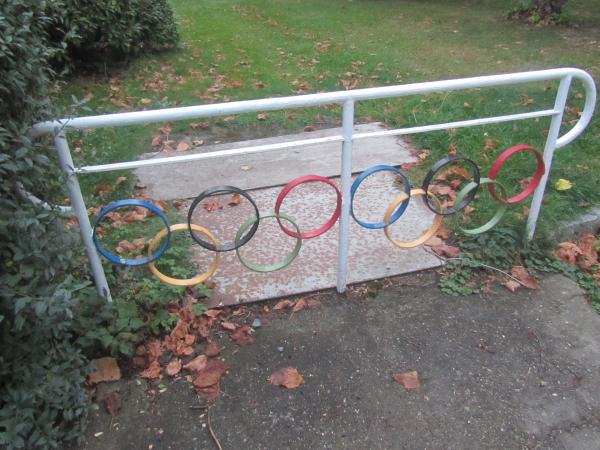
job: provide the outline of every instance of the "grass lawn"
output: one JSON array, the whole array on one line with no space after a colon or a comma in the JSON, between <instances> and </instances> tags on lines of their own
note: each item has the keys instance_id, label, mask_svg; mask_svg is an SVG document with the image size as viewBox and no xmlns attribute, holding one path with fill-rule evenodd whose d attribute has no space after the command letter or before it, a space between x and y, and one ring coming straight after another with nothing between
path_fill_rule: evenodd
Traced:
<instances>
[{"instance_id":1,"label":"grass lawn","mask_svg":"<svg viewBox=\"0 0 600 450\"><path fill-rule=\"evenodd\" d=\"M182 37L181 48L173 52L141 58L125 68L102 75L70 79L63 85L61 95L67 112L84 116L91 111L68 107L72 97L89 98L86 107L97 113L188 105L375 86L567 66L576 66L589 71L597 80L600 76L600 10L596 0L570 0L567 12L572 26L538 27L505 20L511 2L460 0L403 1L397 0L336 0L329 2L310 0L252 0L241 2L225 0L171 0ZM358 121L382 121L391 126L407 126L552 107L556 83L533 85L358 103L357 110ZM596 118L583 136L556 155L541 217L542 231L600 201L600 161L597 150L600 133L600 121ZM494 158L507 147L524 141L542 149L549 121L544 119L416 135L413 144L432 151L424 166L409 173L414 184L420 184L424 170L454 147L462 154L474 158L486 174ZM257 120L256 113L209 120L206 139L236 139L302 130L305 125L320 127L336 123L342 115L340 106L268 113L265 120ZM152 149L152 140L160 124L99 130L70 136L77 164L128 160ZM118 172L80 177L90 205L128 196L135 181L131 175ZM518 190L518 182L533 173L533 161L526 157L511 162L503 171L504 183ZM187 123L174 123L172 133L175 143L186 135L192 140L198 132ZM575 84L567 121L577 117L582 88ZM115 190L98 194L97 185L114 183L123 174L128 178ZM559 193L552 187L558 178L570 179L574 188ZM511 223L522 223L523 206L512 208ZM488 214L493 203L481 201L475 214ZM491 139L495 148L484 150L486 138Z\"/></svg>"}]
</instances>

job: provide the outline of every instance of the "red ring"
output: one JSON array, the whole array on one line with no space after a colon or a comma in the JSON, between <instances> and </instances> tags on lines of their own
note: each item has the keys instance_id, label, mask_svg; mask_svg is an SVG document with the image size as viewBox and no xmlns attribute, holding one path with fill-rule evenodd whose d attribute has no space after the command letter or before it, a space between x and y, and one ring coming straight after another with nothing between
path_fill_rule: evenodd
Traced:
<instances>
[{"instance_id":1,"label":"red ring","mask_svg":"<svg viewBox=\"0 0 600 450\"><path fill-rule=\"evenodd\" d=\"M322 182L331 186L335 189L337 196L337 205L333 214L326 224L319 228L307 232L301 233L299 237L306 239L316 237L324 233L334 226L340 215L341 210L342 198L340 191L334 183L328 179L324 177L316 175L306 175L297 178L288 183L279 194L276 201L275 209L275 213L279 215L281 205L284 199L291 190L298 185L310 182ZM278 221L281 228L287 235L297 238L298 237L298 233L286 228L278 217Z\"/></svg>"},{"instance_id":2,"label":"red ring","mask_svg":"<svg viewBox=\"0 0 600 450\"><path fill-rule=\"evenodd\" d=\"M542 153L538 150L526 144L519 144L504 151L494 162L490 171L489 179L495 180L501 168L509 157L521 151L528 151L534 154L537 160L537 165L536 172L526 188L520 193L508 199L502 199L497 194L493 183L488 186L488 189L490 193L498 202L506 204L514 204L519 202L532 195L539 184L545 172L545 166Z\"/></svg>"}]
</instances>

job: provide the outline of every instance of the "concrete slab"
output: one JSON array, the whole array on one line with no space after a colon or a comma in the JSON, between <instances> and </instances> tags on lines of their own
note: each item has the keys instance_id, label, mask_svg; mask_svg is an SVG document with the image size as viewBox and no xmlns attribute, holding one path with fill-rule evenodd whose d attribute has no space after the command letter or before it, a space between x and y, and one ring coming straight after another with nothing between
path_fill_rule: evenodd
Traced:
<instances>
[{"instance_id":1,"label":"concrete slab","mask_svg":"<svg viewBox=\"0 0 600 450\"><path fill-rule=\"evenodd\" d=\"M319 295L323 306L291 315L287 312L265 314L259 305L234 318L249 323L259 316L264 324L255 332L256 344L240 348L231 343L227 333L217 332L211 336L223 349L221 356L231 368L221 382L221 396L210 410L212 428L224 449L367 449L599 449L600 424L600 317L588 304L584 294L576 284L561 275L544 275L537 290L519 290L514 294L499 285L491 292L463 297L447 296L438 289L435 273L427 272L365 285L343 297L329 291ZM183 376L173 381L167 378L151 383L135 378L115 383L122 396L123 411L115 419L101 409L92 413L85 449L205 449L214 447L208 429L206 408ZM303 386L289 390L270 385L267 378L281 367L295 367L304 378ZM392 373L417 370L422 388L408 392L392 380Z\"/></svg>"},{"instance_id":2,"label":"concrete slab","mask_svg":"<svg viewBox=\"0 0 600 450\"><path fill-rule=\"evenodd\" d=\"M288 268L272 273L259 273L251 271L241 264L235 252L222 253L220 265L212 279L216 284L210 305L236 304L302 293L334 287L336 283L338 238L338 224L322 236L303 241L300 254ZM395 247L385 236L383 230L365 229L351 219L348 282L353 283L401 274L440 266L441 260L421 247L406 250ZM333 189L321 183L311 183L294 188L283 203L281 211L294 217L302 230L312 230L325 223L335 208L335 194ZM388 173L382 172L369 177L359 189L356 196L355 211L359 218L371 222L381 221L385 210L390 201L402 191L394 182L396 177ZM296 240L283 233L274 219L264 219L253 239L240 250L240 254L251 261L262 264L274 263L283 259L294 246ZM236 206L227 206L231 196L224 196L217 199L224 209L211 212L199 207L194 214L194 222L212 230L222 242L231 242L241 224L253 214L250 204L245 201ZM423 204L421 196L413 199L406 213L391 227L394 237L404 240L413 240L432 224L434 216ZM272 211L281 187L252 191L251 195L263 213ZM194 244L193 249L194 261L203 272L212 260L214 254ZM339 178L334 178L334 182L339 186Z\"/></svg>"},{"instance_id":3,"label":"concrete slab","mask_svg":"<svg viewBox=\"0 0 600 450\"><path fill-rule=\"evenodd\" d=\"M338 176L340 172L341 143L328 143L292 149L179 164L158 167L140 168L135 171L137 178L147 186L149 195L153 198L165 200L196 197L206 186L222 185L233 185L243 189L254 189L285 184L294 178L310 173L315 173L325 177ZM399 164L415 161L406 142L394 136L367 139L356 141L353 150L353 174L378 163ZM178 152L177 155L192 153L202 153L289 141L324 137L340 134L340 129L327 129L282 136L198 147L190 152ZM356 132L380 131L384 126L380 123L356 125ZM148 153L143 158L164 157L170 154L158 153Z\"/></svg>"}]
</instances>

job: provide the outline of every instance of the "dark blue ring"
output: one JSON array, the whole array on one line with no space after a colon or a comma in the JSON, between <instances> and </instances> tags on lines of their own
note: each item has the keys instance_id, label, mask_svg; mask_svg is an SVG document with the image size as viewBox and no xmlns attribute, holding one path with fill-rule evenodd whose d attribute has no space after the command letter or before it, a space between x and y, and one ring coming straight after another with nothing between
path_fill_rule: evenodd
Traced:
<instances>
[{"instance_id":1,"label":"dark blue ring","mask_svg":"<svg viewBox=\"0 0 600 450\"><path fill-rule=\"evenodd\" d=\"M392 166L386 165L376 165L365 170L356 178L351 187L351 201L350 212L355 221L363 227L371 229L381 229L392 224L400 218L407 208L410 200L410 195L411 187L407 176L398 169ZM354 196L360 185L368 176L381 171L391 171L402 177L404 186L404 191L408 197L401 203L396 211L392 215L388 224L382 221L374 223L364 222L360 220L355 216L353 208Z\"/></svg>"},{"instance_id":2,"label":"dark blue ring","mask_svg":"<svg viewBox=\"0 0 600 450\"><path fill-rule=\"evenodd\" d=\"M161 209L149 202L137 199L126 199L113 202L102 209L96 219L93 229L93 241L99 253L114 264L126 266L140 266L156 260L170 247L171 239L171 234L170 227L167 216ZM96 234L96 230L101 220L110 212L114 210L126 206L138 206L146 208L150 210L162 220L168 231L166 240L152 255L137 259L131 258L123 258L117 255L110 253L101 243Z\"/></svg>"}]
</instances>

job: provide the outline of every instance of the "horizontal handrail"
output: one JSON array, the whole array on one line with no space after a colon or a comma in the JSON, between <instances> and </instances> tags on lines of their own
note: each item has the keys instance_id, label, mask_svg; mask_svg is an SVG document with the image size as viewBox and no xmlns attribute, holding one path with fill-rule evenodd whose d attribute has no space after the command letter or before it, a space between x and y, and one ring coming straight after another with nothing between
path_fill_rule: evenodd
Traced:
<instances>
[{"instance_id":1,"label":"horizontal handrail","mask_svg":"<svg viewBox=\"0 0 600 450\"><path fill-rule=\"evenodd\" d=\"M334 103L341 103L347 100L358 101L439 92L445 92L463 89L490 87L540 81L557 80L570 76L582 82L586 93L585 105L579 120L569 132L557 140L557 148L563 147L580 135L589 123L592 117L596 101L596 88L592 77L585 71L575 68L560 68L511 74L493 75L392 86L283 97L240 101L225 103L119 113L63 119L37 123L33 127L33 136L43 134L55 134L62 130L123 126L156 122L186 120L234 114L316 106Z\"/></svg>"}]
</instances>

